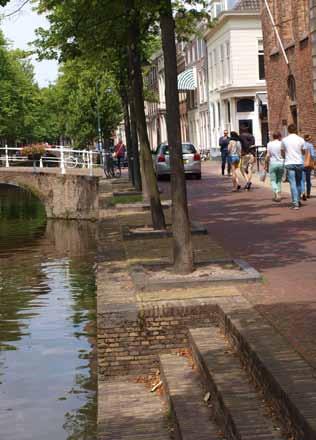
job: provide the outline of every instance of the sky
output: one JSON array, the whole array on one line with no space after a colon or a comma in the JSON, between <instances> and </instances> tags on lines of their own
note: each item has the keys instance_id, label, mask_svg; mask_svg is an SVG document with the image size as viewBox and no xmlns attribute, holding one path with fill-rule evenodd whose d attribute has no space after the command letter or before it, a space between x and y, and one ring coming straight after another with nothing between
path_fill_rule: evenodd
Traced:
<instances>
[{"instance_id":1,"label":"sky","mask_svg":"<svg viewBox=\"0 0 316 440\"><path fill-rule=\"evenodd\" d=\"M7 40L9 40L14 48L29 49L28 43L35 39L35 29L38 27L42 27L46 28L49 26L47 21L44 16L41 16L32 11L32 6L27 3L21 11L11 17L2 19L0 26ZM35 78L40 87L45 87L56 80L58 67L57 62L49 60L38 62L34 56L33 61L35 72ZM0 7L0 16L6 15L16 10L23 2L22 0L11 0L6 7Z\"/></svg>"}]
</instances>

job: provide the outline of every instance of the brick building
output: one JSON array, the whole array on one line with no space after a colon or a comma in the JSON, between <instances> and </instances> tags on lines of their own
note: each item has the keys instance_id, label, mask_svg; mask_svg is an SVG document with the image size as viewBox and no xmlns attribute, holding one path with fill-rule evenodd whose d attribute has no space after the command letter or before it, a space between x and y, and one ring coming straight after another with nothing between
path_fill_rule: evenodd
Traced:
<instances>
[{"instance_id":1,"label":"brick building","mask_svg":"<svg viewBox=\"0 0 316 440\"><path fill-rule=\"evenodd\" d=\"M261 12L264 42L266 77L268 89L269 117L270 133L275 130L281 130L286 135L288 124L295 122L301 134L310 133L316 142L316 0L267 0L268 5L262 0L262 8Z\"/></svg>"}]
</instances>

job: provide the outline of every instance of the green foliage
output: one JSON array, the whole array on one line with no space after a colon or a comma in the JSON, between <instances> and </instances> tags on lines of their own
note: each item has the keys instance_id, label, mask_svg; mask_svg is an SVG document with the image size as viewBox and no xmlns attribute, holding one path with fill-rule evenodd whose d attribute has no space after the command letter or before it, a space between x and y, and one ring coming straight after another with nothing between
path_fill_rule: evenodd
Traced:
<instances>
[{"instance_id":1,"label":"green foliage","mask_svg":"<svg viewBox=\"0 0 316 440\"><path fill-rule=\"evenodd\" d=\"M61 123L66 136L72 139L75 146L85 146L92 143L96 137L97 127L97 109L99 109L101 128L105 137L109 136L112 130L118 125L122 118L120 100L117 93L116 83L110 72L102 71L100 66L94 65L90 65L85 59L79 58L74 60L68 60L63 66L61 70L62 74L56 84L55 91L58 95L60 110L62 117Z\"/></svg>"},{"instance_id":2,"label":"green foliage","mask_svg":"<svg viewBox=\"0 0 316 440\"><path fill-rule=\"evenodd\" d=\"M10 50L7 46L2 34L0 34L0 141L10 144L40 142L59 143L60 138L70 140L74 146L85 146L92 143L97 136L97 112L98 106L103 136L108 136L121 120L122 115L119 97L122 93L122 88L129 88L127 70L128 62L126 49L130 23L137 18L140 30L138 41L138 49L142 63L146 66L152 54L161 48L159 25L159 13L166 3L164 0L73 0L69 2L60 2L60 0L39 0L38 11L46 14L52 26L47 30L41 29L37 30L37 50L39 58L58 58L62 63L61 75L56 84L42 89L35 84L28 53ZM206 14L207 1L200 0L177 0L172 2L176 18L178 39L186 39L196 31L197 24ZM157 102L157 96L149 91L145 90L146 100ZM7 0L0 0L0 5L4 5ZM129 4L130 15L125 13Z\"/></svg>"},{"instance_id":3,"label":"green foliage","mask_svg":"<svg viewBox=\"0 0 316 440\"><path fill-rule=\"evenodd\" d=\"M112 197L109 202L109 206L114 206L117 204L131 204L136 203L143 202L143 198L142 195L118 195Z\"/></svg>"},{"instance_id":4,"label":"green foliage","mask_svg":"<svg viewBox=\"0 0 316 440\"><path fill-rule=\"evenodd\" d=\"M47 142L51 144L58 144L61 137L72 141L73 145L80 147L92 144L97 135L97 106L99 105L100 120L103 133L107 136L118 124L122 118L120 102L117 92L117 86L113 78L113 74L106 72L100 62L93 64L81 58L67 61L61 69L61 74L56 84L40 89L34 81L33 68L29 59L29 53L9 49L3 36L0 31L0 141L11 146L36 142ZM99 86L96 91L96 82ZM97 104L97 95L100 99Z\"/></svg>"},{"instance_id":5,"label":"green foliage","mask_svg":"<svg viewBox=\"0 0 316 440\"><path fill-rule=\"evenodd\" d=\"M3 35L0 30L0 94L1 98L0 103L0 138L10 144L17 142L25 142L34 140L34 126L37 124L39 116L38 108L39 96L39 90L33 79L33 69L28 58L29 54L19 50L9 50Z\"/></svg>"}]
</instances>

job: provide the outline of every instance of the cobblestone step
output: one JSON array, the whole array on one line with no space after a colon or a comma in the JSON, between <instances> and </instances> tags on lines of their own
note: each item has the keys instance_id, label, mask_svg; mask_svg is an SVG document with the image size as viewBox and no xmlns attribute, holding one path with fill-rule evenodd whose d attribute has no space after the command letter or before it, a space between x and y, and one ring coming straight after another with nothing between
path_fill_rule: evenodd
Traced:
<instances>
[{"instance_id":1,"label":"cobblestone step","mask_svg":"<svg viewBox=\"0 0 316 440\"><path fill-rule=\"evenodd\" d=\"M210 392L216 421L223 430L226 437L230 440L280 440L280 434L271 419L266 407L258 394L250 383L248 375L242 368L239 360L233 352L217 328L192 329L188 332L194 358L206 388Z\"/></svg>"},{"instance_id":2,"label":"cobblestone step","mask_svg":"<svg viewBox=\"0 0 316 440\"><path fill-rule=\"evenodd\" d=\"M298 440L316 440L316 375L315 371L262 316L249 305L241 303L234 306L229 304L222 304L219 308L220 325L231 345L238 354L248 373L263 391L266 399L270 402L282 423L284 431L289 433L292 437Z\"/></svg>"},{"instance_id":3,"label":"cobblestone step","mask_svg":"<svg viewBox=\"0 0 316 440\"><path fill-rule=\"evenodd\" d=\"M144 384L121 379L99 383L98 420L98 440L170 440L163 403L163 401L155 394L150 393L150 389L146 388Z\"/></svg>"},{"instance_id":4,"label":"cobblestone step","mask_svg":"<svg viewBox=\"0 0 316 440\"><path fill-rule=\"evenodd\" d=\"M194 371L185 358L175 355L162 355L160 358L160 370L166 393L166 396L176 422L177 437L181 440L216 440L220 438L219 434L219 430L212 420L212 414L211 410L203 400L203 391L197 371Z\"/></svg>"}]
</instances>

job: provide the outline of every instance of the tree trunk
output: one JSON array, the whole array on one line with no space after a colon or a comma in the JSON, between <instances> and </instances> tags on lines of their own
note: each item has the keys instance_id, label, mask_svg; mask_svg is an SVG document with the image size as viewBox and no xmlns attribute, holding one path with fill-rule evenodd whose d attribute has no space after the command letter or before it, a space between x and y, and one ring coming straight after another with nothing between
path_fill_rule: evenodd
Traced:
<instances>
[{"instance_id":1,"label":"tree trunk","mask_svg":"<svg viewBox=\"0 0 316 440\"><path fill-rule=\"evenodd\" d=\"M126 139L127 148L128 168L129 177L132 181L133 186L135 186L135 178L133 164L133 144L131 134L131 127L129 110L128 97L126 90L124 86L121 86L121 96L123 108L124 120L124 124Z\"/></svg>"},{"instance_id":2,"label":"tree trunk","mask_svg":"<svg viewBox=\"0 0 316 440\"><path fill-rule=\"evenodd\" d=\"M130 109L131 132L133 151L133 165L135 180L135 188L139 191L144 191L144 187L146 183L142 178L141 175L140 162L140 158L138 144L137 125L135 115L135 108L132 95L131 95L129 100L130 106L129 111Z\"/></svg>"},{"instance_id":3,"label":"tree trunk","mask_svg":"<svg viewBox=\"0 0 316 440\"><path fill-rule=\"evenodd\" d=\"M144 107L143 82L140 57L138 48L139 38L139 30L137 20L135 16L135 11L131 11L130 4L128 1L129 11L134 13L129 15L131 15L131 20L129 28L129 39L128 44L129 60L131 69L130 71L132 79L132 89L133 99L135 106L135 115L137 123L137 128L141 150L141 159L144 167L144 171L151 209L152 220L154 229L166 229L165 220L160 198L156 177L154 172L152 156L148 137L145 110Z\"/></svg>"},{"instance_id":4,"label":"tree trunk","mask_svg":"<svg viewBox=\"0 0 316 440\"><path fill-rule=\"evenodd\" d=\"M160 23L164 58L165 78L166 118L168 142L170 151L171 175L172 220L173 236L173 245L174 267L175 272L185 274L193 271L193 255L192 242L189 217L188 213L186 185L182 155L180 120L179 107L179 98L177 80L177 58L175 40L175 23L173 18L171 0L164 0L160 15Z\"/></svg>"}]
</instances>

